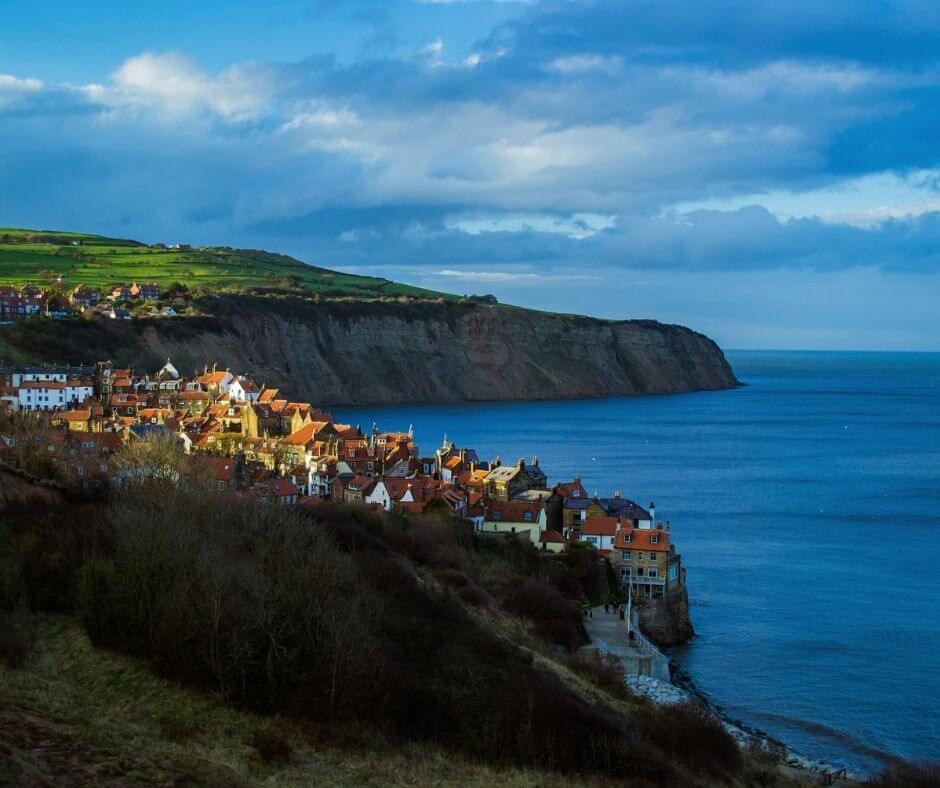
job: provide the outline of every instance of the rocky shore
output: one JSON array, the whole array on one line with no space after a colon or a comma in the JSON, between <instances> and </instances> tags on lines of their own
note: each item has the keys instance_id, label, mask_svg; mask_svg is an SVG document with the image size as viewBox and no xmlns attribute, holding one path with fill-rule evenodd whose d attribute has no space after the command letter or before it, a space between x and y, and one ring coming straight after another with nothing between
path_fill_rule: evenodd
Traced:
<instances>
[{"instance_id":1,"label":"rocky shore","mask_svg":"<svg viewBox=\"0 0 940 788\"><path fill-rule=\"evenodd\" d=\"M657 705L667 705L696 699L706 704L721 720L726 730L742 748L757 747L776 756L782 765L801 771L821 776L843 768L822 760L810 758L788 747L783 743L762 731L749 727L739 720L733 719L701 693L689 679L680 674L676 684L666 683L647 676L637 675L627 675L624 682L636 694L647 698ZM846 776L847 782L863 782L865 776L849 772Z\"/></svg>"}]
</instances>

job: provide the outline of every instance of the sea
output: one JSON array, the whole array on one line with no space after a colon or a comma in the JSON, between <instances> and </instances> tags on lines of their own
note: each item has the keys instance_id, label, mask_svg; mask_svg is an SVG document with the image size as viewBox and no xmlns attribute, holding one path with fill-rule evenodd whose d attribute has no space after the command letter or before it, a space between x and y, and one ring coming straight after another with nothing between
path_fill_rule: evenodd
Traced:
<instances>
[{"instance_id":1,"label":"sea","mask_svg":"<svg viewBox=\"0 0 940 788\"><path fill-rule=\"evenodd\" d=\"M656 503L656 518L670 521L674 541L683 557L696 637L671 655L700 691L727 715L809 757L860 772L873 772L892 758L940 759L940 585L936 572L940 554L940 353L731 351L726 354L744 387L727 391L589 400L417 405L336 409L335 418L367 427L402 430L412 425L422 453L430 454L445 438L506 462L537 456L551 483L580 475L588 492L607 496L617 491L643 505Z\"/></svg>"}]
</instances>

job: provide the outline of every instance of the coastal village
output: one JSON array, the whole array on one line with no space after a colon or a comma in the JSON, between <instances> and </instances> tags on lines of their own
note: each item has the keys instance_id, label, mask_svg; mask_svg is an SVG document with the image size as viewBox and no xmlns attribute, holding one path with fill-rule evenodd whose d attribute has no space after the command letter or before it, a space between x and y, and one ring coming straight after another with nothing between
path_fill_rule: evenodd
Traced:
<instances>
[{"instance_id":1,"label":"coastal village","mask_svg":"<svg viewBox=\"0 0 940 788\"><path fill-rule=\"evenodd\" d=\"M103 293L82 284L70 287L65 275L55 275L47 286L25 285L20 286L0 285L0 324L32 319L60 319L81 317L130 320L136 317L176 317L178 313L170 303L159 305L160 300L168 294L153 282L118 284Z\"/></svg>"},{"instance_id":2,"label":"coastal village","mask_svg":"<svg viewBox=\"0 0 940 788\"><path fill-rule=\"evenodd\" d=\"M481 457L473 447L459 446L446 438L432 451L421 451L411 428L397 433L336 422L329 413L308 403L292 401L248 376L212 365L185 376L168 360L160 369L146 375L102 361L90 366L0 366L0 409L31 413L43 423L41 452L55 462L60 474L76 487L91 489L121 483L120 471L112 459L129 443L159 437L175 443L192 458L200 476L218 490L248 500L279 506L303 506L331 500L404 513L438 512L471 522L476 533L490 537L528 541L539 550L556 553L569 549L590 549L609 561L615 577L638 600L671 597L683 587L684 571L667 522L657 520L654 504L644 507L617 492L605 497L588 493L579 477L551 483L537 457L508 460ZM0 434L0 457L16 451L16 436Z\"/></svg>"}]
</instances>

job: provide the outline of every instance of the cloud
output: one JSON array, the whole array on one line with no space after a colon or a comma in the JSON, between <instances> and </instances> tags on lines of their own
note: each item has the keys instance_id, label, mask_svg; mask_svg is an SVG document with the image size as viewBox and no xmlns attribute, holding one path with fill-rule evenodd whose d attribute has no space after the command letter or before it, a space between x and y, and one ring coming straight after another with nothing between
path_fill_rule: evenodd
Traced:
<instances>
[{"instance_id":1,"label":"cloud","mask_svg":"<svg viewBox=\"0 0 940 788\"><path fill-rule=\"evenodd\" d=\"M0 74L0 109L11 106L28 95L40 92L44 87L42 81L34 78L19 78L5 74Z\"/></svg>"},{"instance_id":2,"label":"cloud","mask_svg":"<svg viewBox=\"0 0 940 788\"><path fill-rule=\"evenodd\" d=\"M446 31L424 31L407 53L340 59L321 53L291 64L246 60L212 70L180 52L142 52L118 64L100 83L72 86L13 76L0 77L0 166L19 176L17 192L0 198L0 207L20 224L88 226L151 237L184 231L195 240L280 245L328 265L410 264L430 270L485 272L487 261L524 266L582 266L737 271L786 266L841 270L859 260L885 270L933 270L937 263L938 177L923 177L915 189L890 186L940 168L933 142L940 131L940 49L940 14L925 6L860 0L848 26L844 4L755 4L727 0L718 14L690 2L527 5L511 20L463 49L451 45Z\"/></svg>"},{"instance_id":3,"label":"cloud","mask_svg":"<svg viewBox=\"0 0 940 788\"><path fill-rule=\"evenodd\" d=\"M237 64L215 75L203 71L182 54L171 52L159 54L146 53L130 58L123 62L112 75L110 88L95 87L92 97L103 104L115 107L148 107L174 117L200 110L207 110L229 121L244 121L256 119L269 107L277 88L266 69L256 64Z\"/></svg>"}]
</instances>

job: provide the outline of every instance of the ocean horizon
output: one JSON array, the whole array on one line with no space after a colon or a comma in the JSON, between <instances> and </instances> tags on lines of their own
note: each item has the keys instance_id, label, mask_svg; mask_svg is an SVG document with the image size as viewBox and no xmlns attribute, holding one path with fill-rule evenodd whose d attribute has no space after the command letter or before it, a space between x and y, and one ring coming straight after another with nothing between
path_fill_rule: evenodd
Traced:
<instances>
[{"instance_id":1,"label":"ocean horizon","mask_svg":"<svg viewBox=\"0 0 940 788\"><path fill-rule=\"evenodd\" d=\"M707 698L731 717L763 731L805 755L858 771L872 771L894 758L940 758L940 717L934 701L940 696L940 592L931 570L940 542L940 353L928 351L729 350L726 354L744 387L723 391L566 401L505 402L334 408L336 419L394 430L412 425L422 453L429 453L445 438L505 461L537 455L552 484L580 474L589 493L610 494L617 491L643 505L656 502L657 519L668 520L685 565L695 638L671 656Z\"/></svg>"}]
</instances>

